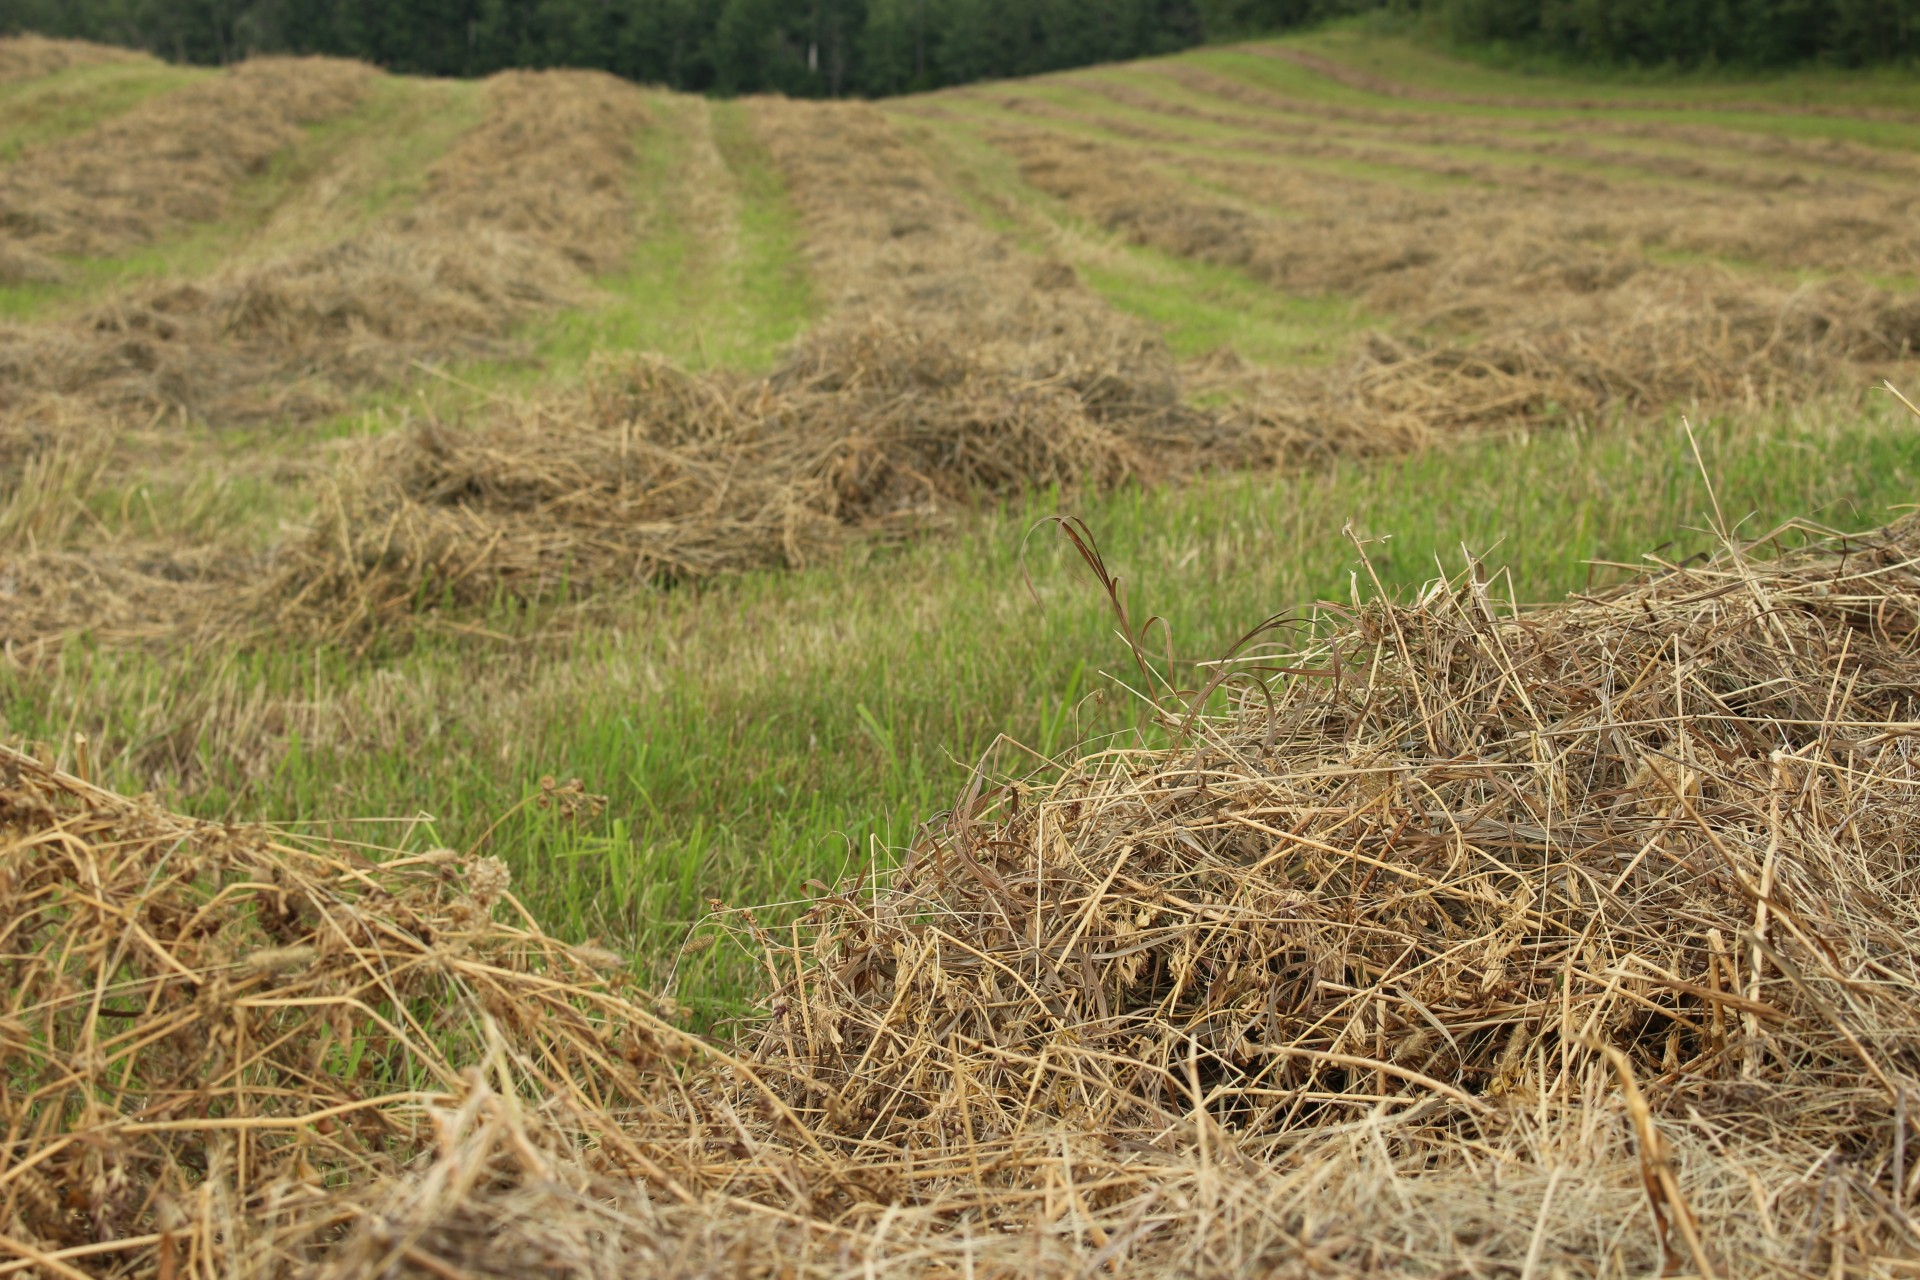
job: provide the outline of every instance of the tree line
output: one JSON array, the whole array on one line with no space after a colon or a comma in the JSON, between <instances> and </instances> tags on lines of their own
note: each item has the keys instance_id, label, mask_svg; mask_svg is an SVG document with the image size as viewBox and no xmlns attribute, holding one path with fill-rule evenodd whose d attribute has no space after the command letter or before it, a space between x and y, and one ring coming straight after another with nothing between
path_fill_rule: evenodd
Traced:
<instances>
[{"instance_id":1,"label":"tree line","mask_svg":"<svg viewBox=\"0 0 1920 1280\"><path fill-rule=\"evenodd\" d=\"M0 0L0 32L27 30L143 48L175 60L220 64L254 52L323 53L359 57L400 73L471 77L518 65L598 67L634 80L694 91L729 93L776 91L795 96L880 95L1166 53L1208 40L1279 29L1373 6L1376 0L405 0Z\"/></svg>"},{"instance_id":2,"label":"tree line","mask_svg":"<svg viewBox=\"0 0 1920 1280\"><path fill-rule=\"evenodd\" d=\"M1433 6L1445 36L1470 47L1497 43L1524 52L1542 52L1570 59L1609 65L1753 68L1767 69L1814 63L1853 67L1892 62L1911 62L1920 56L1920 0L1446 0Z\"/></svg>"},{"instance_id":3,"label":"tree line","mask_svg":"<svg viewBox=\"0 0 1920 1280\"><path fill-rule=\"evenodd\" d=\"M1853 66L1920 55L1920 0L405 0L0 0L0 32L32 31L139 47L182 62L223 63L256 52L323 53L358 57L402 73L469 77L518 66L594 66L642 82L720 94L775 91L794 96L883 95L1166 53L1207 41L1285 29L1363 11L1390 10L1401 24L1467 45L1495 44L1597 62L1770 67L1820 60Z\"/></svg>"}]
</instances>

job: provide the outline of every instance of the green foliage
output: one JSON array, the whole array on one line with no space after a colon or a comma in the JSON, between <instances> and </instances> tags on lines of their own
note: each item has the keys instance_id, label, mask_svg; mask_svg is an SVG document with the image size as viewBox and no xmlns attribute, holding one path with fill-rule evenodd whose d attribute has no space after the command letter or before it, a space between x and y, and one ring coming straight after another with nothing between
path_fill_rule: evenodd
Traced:
<instances>
[{"instance_id":1,"label":"green foliage","mask_svg":"<svg viewBox=\"0 0 1920 1280\"><path fill-rule=\"evenodd\" d=\"M1172 52L1201 42L1289 29L1368 11L1419 14L1425 27L1460 43L1609 64L1772 67L1814 61L1853 65L1908 59L1920 51L1920 0L415 0L403 5L384 0L0 0L0 33L25 30L139 46L179 61L220 63L257 51L315 52L361 57L400 72L471 77L514 66L584 66L685 90L823 96L890 94Z\"/></svg>"},{"instance_id":2,"label":"green foliage","mask_svg":"<svg viewBox=\"0 0 1920 1280\"><path fill-rule=\"evenodd\" d=\"M1437 0L1433 5L1454 40L1468 44L1499 44L1593 62L1633 65L1780 67L1817 60L1851 66L1911 58L1920 53L1920 0Z\"/></svg>"}]
</instances>

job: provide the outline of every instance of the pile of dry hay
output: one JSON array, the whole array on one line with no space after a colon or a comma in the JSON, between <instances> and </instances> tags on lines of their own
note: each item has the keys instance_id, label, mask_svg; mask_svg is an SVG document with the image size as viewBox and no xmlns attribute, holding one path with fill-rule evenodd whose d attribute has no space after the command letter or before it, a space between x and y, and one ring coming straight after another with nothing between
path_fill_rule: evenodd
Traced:
<instances>
[{"instance_id":1,"label":"pile of dry hay","mask_svg":"<svg viewBox=\"0 0 1920 1280\"><path fill-rule=\"evenodd\" d=\"M123 798L0 747L0 896L6 990L0 1009L0 1124L0 1247L33 1276L287 1274L326 1257L352 1231L385 1231L368 1190L420 1171L416 1158L474 1124L524 1160L552 1130L595 1141L599 1166L625 1174L649 1166L610 1118L640 1116L663 1077L635 1070L688 1038L608 985L606 954L568 948L534 929L512 903L504 865L440 850L374 863L350 847L178 818L146 799ZM549 1100L498 1122L490 1089ZM455 1190L469 1191L478 1168L457 1174Z\"/></svg>"},{"instance_id":2,"label":"pile of dry hay","mask_svg":"<svg viewBox=\"0 0 1920 1280\"><path fill-rule=\"evenodd\" d=\"M270 158L300 137L300 127L341 115L356 105L376 73L366 64L336 59L262 58L241 63L212 79L151 98L86 132L31 149L0 172L0 226L7 232L0 246L0 282L60 278L59 257L93 257L128 251L183 225L219 218L238 184L264 170Z\"/></svg>"},{"instance_id":3,"label":"pile of dry hay","mask_svg":"<svg viewBox=\"0 0 1920 1280\"><path fill-rule=\"evenodd\" d=\"M691 374L657 359L592 371L579 391L522 404L500 403L478 424L428 422L361 448L343 465L312 529L275 551L275 569L250 611L300 631L363 636L389 630L404 615L441 606L544 600L764 566L799 567L836 547L849 534L901 536L969 500L1053 485L1109 488L1130 478L1158 476L1216 444L1209 417L1178 405L1169 387L1118 358L1063 357L1049 366L1004 360L993 347L965 349L943 336L879 323L833 327L806 340L786 363L765 378Z\"/></svg>"},{"instance_id":4,"label":"pile of dry hay","mask_svg":"<svg viewBox=\"0 0 1920 1280\"><path fill-rule=\"evenodd\" d=\"M1234 664L1237 710L1190 722L1169 694L1173 749L1097 753L1048 782L972 788L892 874L840 886L789 927L741 916L730 940L766 957L766 1016L731 1049L675 1031L649 999L607 992L584 967L607 959L492 920L498 870L441 853L376 864L348 851L188 823L8 756L0 832L8 969L4 1246L53 1275L173 1267L173 1274L624 1275L637 1266L760 1275L923 1274L1613 1274L1884 1274L1920 1260L1920 1162L1909 1134L1920 1070L1920 787L1909 746L1920 733L1920 522L1760 559L1756 545L1567 606L1517 613L1495 599L1479 567L1406 603L1327 605L1296 638Z\"/></svg>"}]
</instances>

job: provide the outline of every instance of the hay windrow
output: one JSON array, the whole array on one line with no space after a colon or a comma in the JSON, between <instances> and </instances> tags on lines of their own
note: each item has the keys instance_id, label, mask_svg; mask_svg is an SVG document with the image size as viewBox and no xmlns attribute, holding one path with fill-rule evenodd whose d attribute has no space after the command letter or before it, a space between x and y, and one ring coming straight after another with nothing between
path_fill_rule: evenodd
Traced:
<instances>
[{"instance_id":1,"label":"hay windrow","mask_svg":"<svg viewBox=\"0 0 1920 1280\"><path fill-rule=\"evenodd\" d=\"M339 116L354 107L376 73L365 64L337 59L262 58L241 63L216 78L152 98L86 132L32 149L0 172L0 224L16 278L58 273L58 258L106 256L137 248L183 226L219 219L238 184L264 170L271 157L299 138L301 127Z\"/></svg>"},{"instance_id":2,"label":"hay windrow","mask_svg":"<svg viewBox=\"0 0 1920 1280\"><path fill-rule=\"evenodd\" d=\"M434 165L420 201L361 236L196 282L168 281L127 291L69 322L0 327L0 452L24 465L61 442L110 440L124 453L151 446L152 428L184 417L220 428L257 422L305 423L343 412L353 391L403 380L420 359L511 355L510 326L535 313L586 303L594 296L592 276L624 255L633 231L628 178L635 136L649 122L640 90L595 72L512 72L493 78L485 120ZM253 630L253 620L234 616L260 566L248 547L131 544L75 527L73 539L21 538L0 526L1 644L19 655L83 628L114 644ZM0 480L0 503L24 489Z\"/></svg>"},{"instance_id":3,"label":"hay windrow","mask_svg":"<svg viewBox=\"0 0 1920 1280\"><path fill-rule=\"evenodd\" d=\"M495 406L480 424L428 423L363 448L338 471L317 524L276 554L276 570L252 608L297 631L362 638L391 628L412 613L509 600L549 602L760 567L797 567L819 560L850 535L901 537L970 502L1047 486L1104 488L1157 475L1209 445L1210 420L1140 386L1116 364L1063 360L1060 367L1023 367L926 331L873 322L863 327L840 324L805 340L788 361L765 378L690 374L658 360L603 367L581 393Z\"/></svg>"},{"instance_id":4,"label":"hay windrow","mask_svg":"<svg viewBox=\"0 0 1920 1280\"><path fill-rule=\"evenodd\" d=\"M606 988L591 949L564 947L515 919L496 868L452 854L381 855L181 819L7 754L0 798L0 892L8 895L7 1247L102 1275L191 1259L241 1275L509 1275L536 1263L559 1274L846 1274L872 1267L958 1274L1458 1274L1545 1259L1570 1276L1673 1270L1759 1276L1869 1271L1920 1259L1911 1216L1920 1186L1904 1131L1920 1076L1916 735L1920 733L1920 526L1912 523L1777 554L1759 543L1552 609L1514 610L1479 566L1412 599L1329 606L1239 664L1263 688L1192 724L1168 693L1172 749L1097 751L1053 777L972 787L896 869L835 887L790 929L735 912L733 942L767 958L766 1014L731 1045L689 1037L661 1017L671 1002Z\"/></svg>"},{"instance_id":5,"label":"hay windrow","mask_svg":"<svg viewBox=\"0 0 1920 1280\"><path fill-rule=\"evenodd\" d=\"M283 549L260 611L300 630L354 636L441 605L552 599L744 569L812 563L850 534L899 536L967 502L1050 487L1102 489L1243 458L1243 433L1180 403L1172 359L1147 326L1105 305L1058 264L1035 260L981 227L883 115L867 105L761 101L750 104L753 121L803 216L818 278L840 288L834 311L768 376L690 375L658 361L605 364L585 390L492 407L477 424L432 424L369 446L342 466L316 527Z\"/></svg>"},{"instance_id":6,"label":"hay windrow","mask_svg":"<svg viewBox=\"0 0 1920 1280\"><path fill-rule=\"evenodd\" d=\"M130 291L95 308L74 324L0 328L0 361L19 395L34 390L90 395L106 409L131 412L180 411L219 425L267 418L305 420L342 410L346 391L402 377L412 359L500 353L510 325L535 312L584 303L592 296L591 274L616 262L631 242L632 204L626 181L635 134L648 123L640 90L595 72L509 72L488 82L488 116L432 167L422 198L403 213L350 240L196 282L171 281Z\"/></svg>"},{"instance_id":7,"label":"hay windrow","mask_svg":"<svg viewBox=\"0 0 1920 1280\"><path fill-rule=\"evenodd\" d=\"M1907 295L1844 277L1795 287L1712 265L1653 264L1641 252L1643 241L1700 251L1702 236L1718 237L1717 251L1766 258L1769 246L1792 246L1792 265L1862 266L1847 259L1878 250L1882 267L1912 260L1911 237L1823 234L1809 220L1860 215L1861 200L1796 200L1788 211L1698 212L1703 225L1631 226L1641 208L1564 193L1519 206L1504 198L1406 193L1395 199L1282 170L1254 178L1189 160L1210 179L1258 188L1255 200L1225 200L1174 175L1136 148L1002 130L995 142L1020 159L1025 178L1136 243L1236 269L1290 293L1351 296L1393 322L1328 369L1275 369L1240 380L1253 418L1283 452L1299 443L1361 450L1499 423L1655 410L1680 402L1715 407L1764 405L1855 383L1915 356L1917 304Z\"/></svg>"},{"instance_id":8,"label":"hay windrow","mask_svg":"<svg viewBox=\"0 0 1920 1280\"><path fill-rule=\"evenodd\" d=\"M1622 111L1684 111L1697 109L1698 104L1679 99L1542 97L1472 94L1413 84L1381 76L1309 50L1271 43L1244 46L1246 52L1289 62L1350 88L1395 99L1503 107L1601 112ZM1801 102L1742 101L1715 103L1719 110L1741 113L1844 117L1912 123L1920 117L1912 112L1895 109Z\"/></svg>"},{"instance_id":9,"label":"hay windrow","mask_svg":"<svg viewBox=\"0 0 1920 1280\"><path fill-rule=\"evenodd\" d=\"M0 38L0 84L39 78L73 68L111 62L146 61L146 55L119 48L84 41L48 38L30 33Z\"/></svg>"}]
</instances>

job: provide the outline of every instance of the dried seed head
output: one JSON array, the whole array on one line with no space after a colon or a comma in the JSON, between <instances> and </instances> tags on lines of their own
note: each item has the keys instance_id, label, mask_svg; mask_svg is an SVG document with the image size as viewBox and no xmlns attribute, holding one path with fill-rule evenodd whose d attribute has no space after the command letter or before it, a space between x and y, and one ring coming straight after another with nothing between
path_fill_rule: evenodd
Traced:
<instances>
[{"instance_id":1,"label":"dried seed head","mask_svg":"<svg viewBox=\"0 0 1920 1280\"><path fill-rule=\"evenodd\" d=\"M482 909L487 909L505 895L511 883L511 872L502 860L492 856L482 856L471 860L463 867L469 894Z\"/></svg>"},{"instance_id":2,"label":"dried seed head","mask_svg":"<svg viewBox=\"0 0 1920 1280\"><path fill-rule=\"evenodd\" d=\"M262 949L249 954L243 963L246 968L261 973L287 973L310 968L318 957L318 950L310 945L294 945L283 947Z\"/></svg>"}]
</instances>

